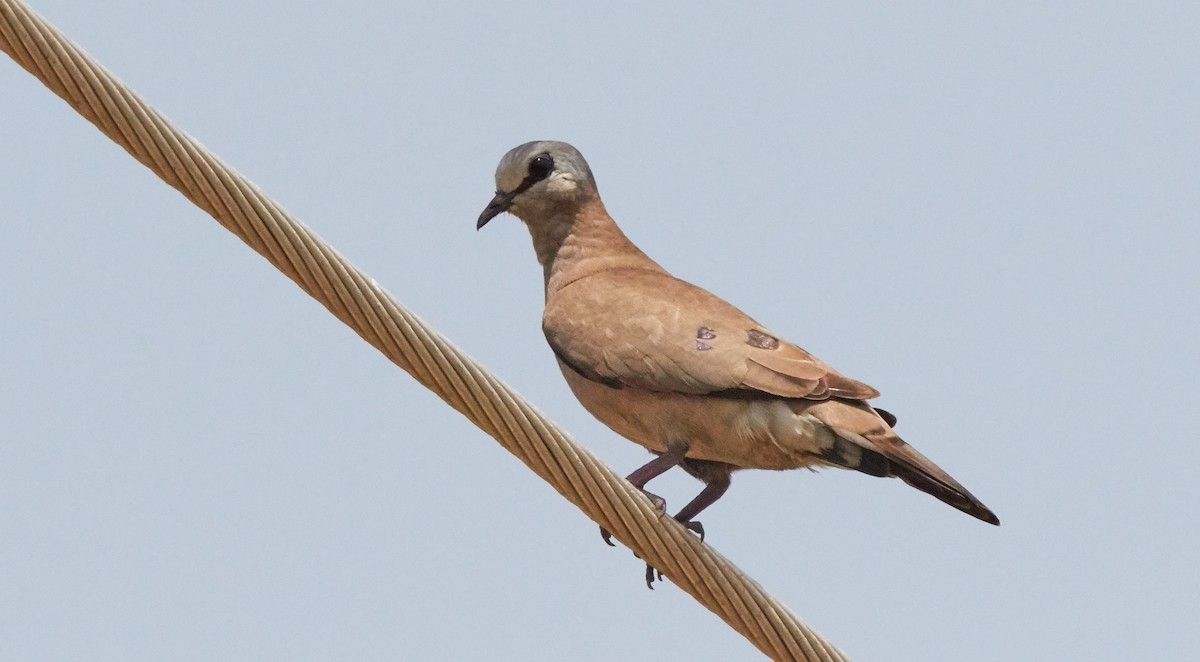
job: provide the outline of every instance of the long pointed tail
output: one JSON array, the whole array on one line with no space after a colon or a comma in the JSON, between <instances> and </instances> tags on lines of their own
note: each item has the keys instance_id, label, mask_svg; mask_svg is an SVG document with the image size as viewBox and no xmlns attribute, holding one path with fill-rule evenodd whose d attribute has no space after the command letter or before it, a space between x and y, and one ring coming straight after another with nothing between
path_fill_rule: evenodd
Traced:
<instances>
[{"instance_id":1,"label":"long pointed tail","mask_svg":"<svg viewBox=\"0 0 1200 662\"><path fill-rule=\"evenodd\" d=\"M835 434L833 446L821 454L822 459L833 464L874 476L885 477L897 477L909 485L938 499L947 504L987 523L999 525L998 517L956 480L898 436L892 428L897 419L888 412L871 408L865 402L833 399L816 404L806 404L804 412L821 420Z\"/></svg>"},{"instance_id":2,"label":"long pointed tail","mask_svg":"<svg viewBox=\"0 0 1200 662\"><path fill-rule=\"evenodd\" d=\"M877 477L897 477L909 485L938 499L951 506L990 524L1000 525L996 515L958 482L894 434L883 437L864 437L842 431L830 452L821 456L826 460L843 467Z\"/></svg>"},{"instance_id":3,"label":"long pointed tail","mask_svg":"<svg viewBox=\"0 0 1200 662\"><path fill-rule=\"evenodd\" d=\"M960 484L942 472L944 479L940 479L904 462L889 458L890 468L890 475L897 477L909 485L938 499L945 503L985 522L999 526L999 518L986 506Z\"/></svg>"}]
</instances>

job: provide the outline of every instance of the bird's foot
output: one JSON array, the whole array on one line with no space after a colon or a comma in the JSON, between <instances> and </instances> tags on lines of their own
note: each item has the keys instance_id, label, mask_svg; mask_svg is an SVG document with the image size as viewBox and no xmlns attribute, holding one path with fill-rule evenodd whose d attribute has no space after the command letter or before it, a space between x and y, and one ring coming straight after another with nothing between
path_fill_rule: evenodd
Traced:
<instances>
[{"instance_id":1,"label":"bird's foot","mask_svg":"<svg viewBox=\"0 0 1200 662\"><path fill-rule=\"evenodd\" d=\"M666 508L666 500L659 496L644 489L640 491L650 500L657 510L665 512Z\"/></svg>"},{"instance_id":2,"label":"bird's foot","mask_svg":"<svg viewBox=\"0 0 1200 662\"><path fill-rule=\"evenodd\" d=\"M700 542L704 542L705 536L705 531L701 522L697 521L681 521L680 523L686 528L699 536Z\"/></svg>"},{"instance_id":3,"label":"bird's foot","mask_svg":"<svg viewBox=\"0 0 1200 662\"><path fill-rule=\"evenodd\" d=\"M647 564L646 567L645 577L647 586L650 590L654 590L653 584L656 579L661 581L663 578L663 574L659 571L649 564Z\"/></svg>"},{"instance_id":4,"label":"bird's foot","mask_svg":"<svg viewBox=\"0 0 1200 662\"><path fill-rule=\"evenodd\" d=\"M666 503L665 499L644 489L639 488L642 493L646 496L659 511L665 512L666 508ZM616 546L612 541L611 533L602 527L600 527L600 531L602 538L607 545L612 546ZM696 530L691 527L690 523L683 524L695 532ZM699 532L703 541L703 529L701 526Z\"/></svg>"}]
</instances>

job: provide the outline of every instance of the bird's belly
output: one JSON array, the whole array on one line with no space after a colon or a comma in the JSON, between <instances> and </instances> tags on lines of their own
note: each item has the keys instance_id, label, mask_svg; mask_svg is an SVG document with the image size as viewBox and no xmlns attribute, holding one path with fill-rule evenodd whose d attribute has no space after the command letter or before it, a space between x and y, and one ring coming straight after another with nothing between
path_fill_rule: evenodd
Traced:
<instances>
[{"instance_id":1,"label":"bird's belly","mask_svg":"<svg viewBox=\"0 0 1200 662\"><path fill-rule=\"evenodd\" d=\"M817 418L806 413L811 404L804 401L777 399L748 399L651 391L627 387L615 388L586 379L570 368L560 365L570 388L585 409L612 430L652 451L665 452L670 444L683 443L688 446L687 457L722 462L745 468L782 470L824 464L819 456L834 445L833 432Z\"/></svg>"}]
</instances>

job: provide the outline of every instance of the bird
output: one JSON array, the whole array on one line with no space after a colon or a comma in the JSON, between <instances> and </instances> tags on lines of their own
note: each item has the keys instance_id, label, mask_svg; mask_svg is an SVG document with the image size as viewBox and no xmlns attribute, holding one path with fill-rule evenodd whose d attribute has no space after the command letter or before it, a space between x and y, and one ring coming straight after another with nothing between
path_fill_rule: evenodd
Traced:
<instances>
[{"instance_id":1,"label":"bird","mask_svg":"<svg viewBox=\"0 0 1200 662\"><path fill-rule=\"evenodd\" d=\"M704 289L677 278L644 253L621 230L605 209L589 164L574 146L560 141L531 141L513 148L502 157L495 172L496 194L477 219L476 230L506 211L526 224L545 280L542 330L569 388L585 409L611 430L649 450L656 457L627 476L631 483L665 511L665 500L645 489L647 482L677 466L704 483L702 491L673 517L703 540L705 528L694 518L728 491L732 473L742 469L780 470L836 467L878 477L894 477L984 522L999 526L999 518L962 485L896 434L896 416L867 402L881 395L875 388L845 376L799 346L790 343L731 304ZM653 589L653 568L647 567L647 584Z\"/></svg>"}]
</instances>

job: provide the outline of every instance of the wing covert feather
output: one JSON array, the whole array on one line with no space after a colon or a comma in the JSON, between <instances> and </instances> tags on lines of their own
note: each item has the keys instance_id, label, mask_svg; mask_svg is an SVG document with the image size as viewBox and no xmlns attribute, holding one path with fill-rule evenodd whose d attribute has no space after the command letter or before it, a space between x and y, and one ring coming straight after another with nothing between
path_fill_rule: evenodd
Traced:
<instances>
[{"instance_id":1,"label":"wing covert feather","mask_svg":"<svg viewBox=\"0 0 1200 662\"><path fill-rule=\"evenodd\" d=\"M566 286L547 301L542 328L555 354L571 368L593 381L652 390L700 394L728 391L760 392L780 397L822 400L831 397L866 399L879 395L872 387L843 376L801 348L776 338L751 318L714 295L663 273L647 271L610 271L593 275Z\"/></svg>"}]
</instances>

